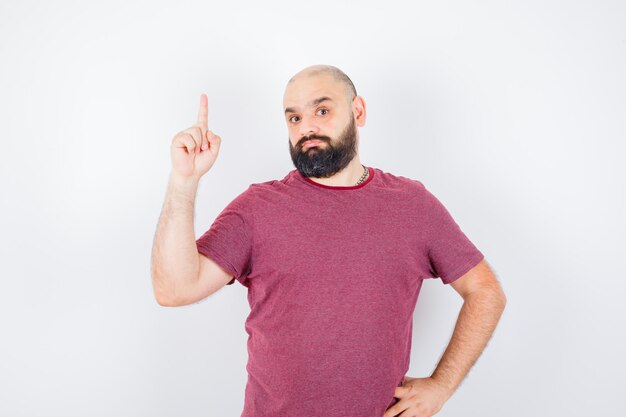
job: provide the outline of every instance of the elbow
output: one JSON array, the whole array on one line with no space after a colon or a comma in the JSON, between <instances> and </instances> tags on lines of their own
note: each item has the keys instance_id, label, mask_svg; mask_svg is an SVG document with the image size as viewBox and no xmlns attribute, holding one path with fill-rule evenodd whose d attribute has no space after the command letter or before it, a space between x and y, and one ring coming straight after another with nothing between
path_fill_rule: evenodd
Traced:
<instances>
[{"instance_id":1,"label":"elbow","mask_svg":"<svg viewBox=\"0 0 626 417\"><path fill-rule=\"evenodd\" d=\"M154 291L154 296L156 301L160 306L167 307L174 307L178 305L175 301L174 298L167 294L162 293L160 292Z\"/></svg>"},{"instance_id":2,"label":"elbow","mask_svg":"<svg viewBox=\"0 0 626 417\"><path fill-rule=\"evenodd\" d=\"M170 298L168 298L161 296L156 296L155 294L155 298L157 302L160 306L167 307L175 307L179 305Z\"/></svg>"},{"instance_id":3,"label":"elbow","mask_svg":"<svg viewBox=\"0 0 626 417\"><path fill-rule=\"evenodd\" d=\"M172 291L167 288L164 284L165 280L161 277L153 275L152 277L153 287L153 293L156 301L160 306L167 307L174 307L179 305L176 300Z\"/></svg>"},{"instance_id":4,"label":"elbow","mask_svg":"<svg viewBox=\"0 0 626 417\"><path fill-rule=\"evenodd\" d=\"M494 305L496 305L501 309L499 310L504 310L505 306L506 306L507 300L506 296L503 291L500 285L496 286L490 291L488 296Z\"/></svg>"},{"instance_id":5,"label":"elbow","mask_svg":"<svg viewBox=\"0 0 626 417\"><path fill-rule=\"evenodd\" d=\"M502 315L505 309L507 301L506 295L504 293L500 288L497 293L494 297L494 304L496 305L499 310L499 314Z\"/></svg>"},{"instance_id":6,"label":"elbow","mask_svg":"<svg viewBox=\"0 0 626 417\"><path fill-rule=\"evenodd\" d=\"M500 286L498 286L499 294L499 300L501 304L503 311L505 307L507 302L507 298L504 292Z\"/></svg>"},{"instance_id":7,"label":"elbow","mask_svg":"<svg viewBox=\"0 0 626 417\"><path fill-rule=\"evenodd\" d=\"M492 305L494 309L500 310L502 312L505 308L507 302L507 298L502 289L499 285L494 285L492 286L486 287L476 291L471 294L472 297L476 296L480 298L482 302Z\"/></svg>"}]
</instances>

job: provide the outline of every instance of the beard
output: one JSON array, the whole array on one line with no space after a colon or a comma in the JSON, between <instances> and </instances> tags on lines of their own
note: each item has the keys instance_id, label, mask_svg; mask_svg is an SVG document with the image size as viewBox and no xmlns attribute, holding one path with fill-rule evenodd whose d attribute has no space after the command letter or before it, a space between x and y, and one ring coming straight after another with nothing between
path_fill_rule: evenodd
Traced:
<instances>
[{"instance_id":1,"label":"beard","mask_svg":"<svg viewBox=\"0 0 626 417\"><path fill-rule=\"evenodd\" d=\"M356 126L354 118L352 118L344 130L336 140L332 140L326 136L319 136L313 135L301 138L294 148L289 139L289 147L291 158L295 167L303 176L308 177L326 178L332 176L346 167L357 153L356 144ZM302 145L308 140L318 140L325 143L310 147L305 151L302 150Z\"/></svg>"}]
</instances>

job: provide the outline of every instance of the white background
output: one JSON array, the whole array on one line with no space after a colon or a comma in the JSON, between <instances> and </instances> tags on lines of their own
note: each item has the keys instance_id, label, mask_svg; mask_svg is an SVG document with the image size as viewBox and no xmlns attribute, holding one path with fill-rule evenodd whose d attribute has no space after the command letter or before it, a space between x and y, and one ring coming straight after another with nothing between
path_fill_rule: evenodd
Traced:
<instances>
[{"instance_id":1,"label":"white background","mask_svg":"<svg viewBox=\"0 0 626 417\"><path fill-rule=\"evenodd\" d=\"M218 161L200 183L195 218L196 237L206 230L223 207L251 183L281 178L292 168L281 98L288 78L307 65L336 64L350 76L367 105L367 124L360 129L362 163L422 181L443 203L494 268L509 300L500 324L478 362L438 416L623 416L626 412L624 398L625 259L626 7L621 1L386 1L287 2L11 1L0 2L0 231L1 280L0 415L8 416L239 416L243 406L247 355L244 322L249 310L245 288L236 282L199 303L179 308L159 307L153 296L150 274L150 252L170 169L169 145L175 133L195 123L201 92L209 97L209 125L223 140ZM463 299L438 279L425 281L416 309L410 376L429 376L449 339Z\"/></svg>"}]
</instances>

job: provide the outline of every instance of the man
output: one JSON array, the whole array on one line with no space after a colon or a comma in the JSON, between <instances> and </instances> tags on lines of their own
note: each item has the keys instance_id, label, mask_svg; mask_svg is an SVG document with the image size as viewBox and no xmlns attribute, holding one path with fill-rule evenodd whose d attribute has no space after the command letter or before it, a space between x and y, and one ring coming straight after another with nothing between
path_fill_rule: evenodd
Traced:
<instances>
[{"instance_id":1,"label":"man","mask_svg":"<svg viewBox=\"0 0 626 417\"><path fill-rule=\"evenodd\" d=\"M208 129L207 98L202 94L197 124L176 135L172 143L172 172L153 247L152 276L156 299L163 306L183 306L204 298L236 280L247 288L251 310L245 327L248 334L248 375L243 416L361 417L432 416L441 409L484 349L504 309L506 298L482 254L467 238L445 207L421 182L362 165L358 153L358 128L366 123L366 105L348 77L335 66L317 65L305 68L289 80L283 97L284 114L289 134L289 151L295 168L282 179L252 184L227 205L210 227L198 240L194 241L193 213L198 181L210 168L218 155L221 138ZM450 342L431 377L407 378L412 335L412 317L423 279L437 277L451 286L465 299Z\"/></svg>"}]
</instances>

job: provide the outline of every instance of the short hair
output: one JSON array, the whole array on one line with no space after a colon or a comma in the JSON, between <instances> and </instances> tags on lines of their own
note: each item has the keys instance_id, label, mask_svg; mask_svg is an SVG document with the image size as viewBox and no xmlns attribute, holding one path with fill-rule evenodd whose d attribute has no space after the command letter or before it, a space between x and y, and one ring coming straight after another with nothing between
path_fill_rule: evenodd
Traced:
<instances>
[{"instance_id":1,"label":"short hair","mask_svg":"<svg viewBox=\"0 0 626 417\"><path fill-rule=\"evenodd\" d=\"M331 65L324 65L320 64L310 66L304 69L292 77L289 81L289 83L293 81L300 74L309 76L313 76L321 74L326 74L332 76L337 81L344 85L347 91L347 96L350 102L358 95L356 89L350 78L340 69Z\"/></svg>"}]
</instances>

